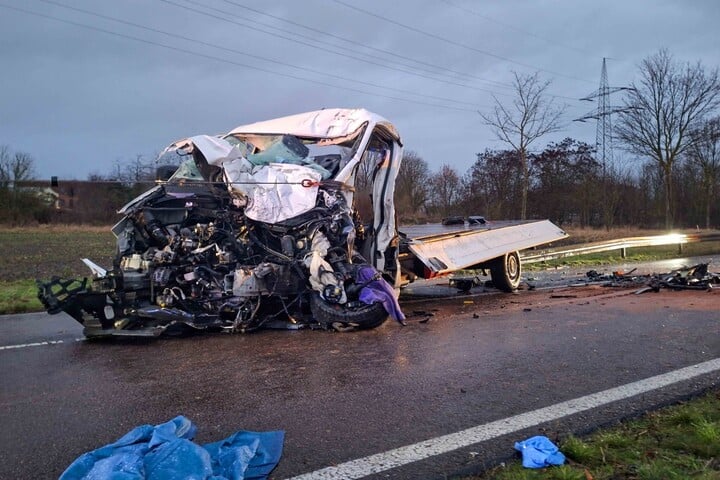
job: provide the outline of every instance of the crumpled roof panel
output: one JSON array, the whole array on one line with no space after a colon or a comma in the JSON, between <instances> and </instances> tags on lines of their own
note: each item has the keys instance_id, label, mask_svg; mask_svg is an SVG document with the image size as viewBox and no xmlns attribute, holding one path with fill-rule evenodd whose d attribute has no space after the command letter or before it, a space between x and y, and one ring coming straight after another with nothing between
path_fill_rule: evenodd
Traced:
<instances>
[{"instance_id":1,"label":"crumpled roof panel","mask_svg":"<svg viewBox=\"0 0 720 480\"><path fill-rule=\"evenodd\" d=\"M354 132L366 122L372 127L376 124L382 124L398 141L400 138L399 133L389 121L382 117L365 109L328 108L321 110L303 113L240 126L232 130L228 134L291 134L299 137L320 138L336 138L346 136Z\"/></svg>"}]
</instances>

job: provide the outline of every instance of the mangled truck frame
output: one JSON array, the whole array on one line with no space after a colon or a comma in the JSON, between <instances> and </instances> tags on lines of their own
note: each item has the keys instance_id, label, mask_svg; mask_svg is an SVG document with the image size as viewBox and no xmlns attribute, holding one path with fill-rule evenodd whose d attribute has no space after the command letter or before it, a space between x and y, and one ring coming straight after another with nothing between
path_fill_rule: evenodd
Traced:
<instances>
[{"instance_id":1,"label":"mangled truck frame","mask_svg":"<svg viewBox=\"0 0 720 480\"><path fill-rule=\"evenodd\" d=\"M173 144L162 153L161 160L171 159L178 167L171 176L119 209L124 216L112 229L117 238L116 258L110 270L84 259L94 274L90 279L39 281L39 296L50 314L64 311L82 324L87 337L127 335L149 336L191 330L247 332L266 327L335 329L342 331L377 327L390 316L402 323L404 319L397 300L398 287L417 276L427 278L470 266L488 268L498 289L513 290L520 280L519 250L565 237L563 231L546 221L500 225L420 226L411 236L398 232L393 194L402 156L402 142L394 126L382 117L362 109L326 109L238 127L223 136L196 136Z\"/></svg>"}]
</instances>

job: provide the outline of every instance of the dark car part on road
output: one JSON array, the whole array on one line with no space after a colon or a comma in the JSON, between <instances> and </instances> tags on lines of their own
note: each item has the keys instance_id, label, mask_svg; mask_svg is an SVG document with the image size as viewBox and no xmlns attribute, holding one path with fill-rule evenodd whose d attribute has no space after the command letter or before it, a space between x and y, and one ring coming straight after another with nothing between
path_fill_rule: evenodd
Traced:
<instances>
[{"instance_id":1,"label":"dark car part on road","mask_svg":"<svg viewBox=\"0 0 720 480\"><path fill-rule=\"evenodd\" d=\"M488 222L487 221L484 216L475 215L473 216L469 216L467 217L467 221L469 225L484 225Z\"/></svg>"},{"instance_id":2,"label":"dark car part on road","mask_svg":"<svg viewBox=\"0 0 720 480\"><path fill-rule=\"evenodd\" d=\"M693 266L676 269L667 274L655 275L652 277L648 286L653 290L657 291L661 288L666 288L678 290L683 289L690 289L705 290L712 289L714 285L720 285L720 273L715 273L709 272L709 263L701 263Z\"/></svg>"},{"instance_id":3,"label":"dark car part on road","mask_svg":"<svg viewBox=\"0 0 720 480\"><path fill-rule=\"evenodd\" d=\"M447 226L454 225L462 225L466 222L465 221L464 217L460 216L452 216L444 218L443 218L441 222L442 224Z\"/></svg>"},{"instance_id":4,"label":"dark car part on road","mask_svg":"<svg viewBox=\"0 0 720 480\"><path fill-rule=\"evenodd\" d=\"M659 292L661 288L677 289L690 289L705 290L712 289L714 285L720 285L720 273L713 273L709 271L709 263L702 263L691 266L685 266L663 274L633 275L636 269L626 272L617 271L610 274L602 274L594 270L587 271L586 276L590 282L598 282L610 287L627 286L644 286L635 292L639 294L651 291Z\"/></svg>"}]
</instances>

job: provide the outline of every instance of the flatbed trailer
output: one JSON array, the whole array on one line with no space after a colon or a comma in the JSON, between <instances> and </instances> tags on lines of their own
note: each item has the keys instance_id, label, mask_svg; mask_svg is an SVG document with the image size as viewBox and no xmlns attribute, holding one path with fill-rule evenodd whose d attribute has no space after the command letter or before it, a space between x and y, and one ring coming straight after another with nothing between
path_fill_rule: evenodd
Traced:
<instances>
[{"instance_id":1,"label":"flatbed trailer","mask_svg":"<svg viewBox=\"0 0 720 480\"><path fill-rule=\"evenodd\" d=\"M494 286L505 291L512 291L518 287L521 274L520 251L565 238L568 234L548 220L531 220L529 221L494 221L479 225L472 225L467 222L461 225L425 224L401 227L401 243L399 260L403 271L412 276L427 279L450 274L459 270L470 269L489 270Z\"/></svg>"}]
</instances>

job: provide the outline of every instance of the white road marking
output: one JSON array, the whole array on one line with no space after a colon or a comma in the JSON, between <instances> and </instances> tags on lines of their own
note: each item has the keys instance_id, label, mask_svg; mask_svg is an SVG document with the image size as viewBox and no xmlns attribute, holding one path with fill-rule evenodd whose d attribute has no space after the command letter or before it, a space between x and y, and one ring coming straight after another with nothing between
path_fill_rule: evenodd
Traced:
<instances>
[{"instance_id":1,"label":"white road marking","mask_svg":"<svg viewBox=\"0 0 720 480\"><path fill-rule=\"evenodd\" d=\"M622 400L699 376L720 370L720 358L712 360L571 400L464 430L340 464L294 477L288 480L357 479L458 449L537 425Z\"/></svg>"},{"instance_id":2,"label":"white road marking","mask_svg":"<svg viewBox=\"0 0 720 480\"><path fill-rule=\"evenodd\" d=\"M25 348L31 347L53 345L66 343L62 340L49 340L47 341L39 342L23 344L14 345L0 346L0 350L5 350ZM83 337L73 339L74 342L82 342L87 341L87 338Z\"/></svg>"},{"instance_id":3,"label":"white road marking","mask_svg":"<svg viewBox=\"0 0 720 480\"><path fill-rule=\"evenodd\" d=\"M32 343L14 345L0 346L0 350L18 349L23 348L41 346L61 344L65 342L62 340L50 340L47 341Z\"/></svg>"}]
</instances>

